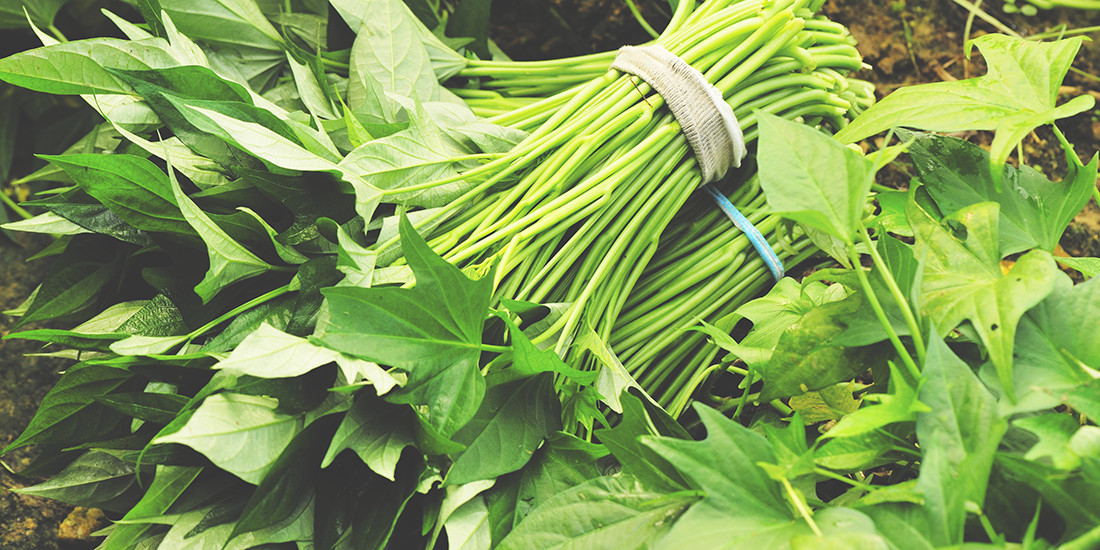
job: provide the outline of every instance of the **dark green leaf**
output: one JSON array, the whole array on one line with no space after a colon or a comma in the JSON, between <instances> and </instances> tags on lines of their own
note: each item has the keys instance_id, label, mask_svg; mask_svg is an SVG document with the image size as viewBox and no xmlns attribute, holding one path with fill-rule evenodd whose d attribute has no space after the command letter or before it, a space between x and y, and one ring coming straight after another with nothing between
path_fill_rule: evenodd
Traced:
<instances>
[{"instance_id":1,"label":"dark green leaf","mask_svg":"<svg viewBox=\"0 0 1100 550\"><path fill-rule=\"evenodd\" d=\"M482 323L487 311L492 288L492 276L472 281L457 268L436 255L412 228L407 220L402 219L401 230L403 248L416 278L416 285L413 289L336 287L323 291L328 303L328 317L318 322L315 338L324 345L345 353L403 369L408 373L408 382L402 389L389 395L391 401L426 407L422 414L431 425L448 438L473 416L484 394L485 382L476 365L480 355Z\"/></svg>"},{"instance_id":2,"label":"dark green leaf","mask_svg":"<svg viewBox=\"0 0 1100 550\"><path fill-rule=\"evenodd\" d=\"M488 47L488 37L490 13L492 0L461 0L454 13L449 16L447 23L447 35L458 37L470 37L474 39L470 47L481 59L490 59L490 53Z\"/></svg>"},{"instance_id":3,"label":"dark green leaf","mask_svg":"<svg viewBox=\"0 0 1100 550\"><path fill-rule=\"evenodd\" d=\"M133 464L109 452L93 450L83 454L61 472L47 481L31 487L16 490L17 493L49 498L81 506L102 508L113 511L126 510L137 499L135 470Z\"/></svg>"},{"instance_id":4,"label":"dark green leaf","mask_svg":"<svg viewBox=\"0 0 1100 550\"><path fill-rule=\"evenodd\" d=\"M186 397L174 394L146 392L137 392L133 393L114 393L109 395L96 397L97 401L117 411L134 418L158 424L167 424L173 420L188 401Z\"/></svg>"},{"instance_id":5,"label":"dark green leaf","mask_svg":"<svg viewBox=\"0 0 1100 550\"><path fill-rule=\"evenodd\" d=\"M885 355L882 346L848 347L847 342L842 341L852 316L865 308L862 295L855 293L841 301L825 303L813 308L788 328L779 339L769 361L763 369L764 387L760 396L760 402L791 396L826 387L848 380L881 362Z\"/></svg>"},{"instance_id":6,"label":"dark green leaf","mask_svg":"<svg viewBox=\"0 0 1100 550\"><path fill-rule=\"evenodd\" d=\"M624 473L637 479L648 486L673 491L687 486L687 482L672 465L642 442L641 436L665 436L688 439L687 433L676 424L674 428L666 424L653 421L647 411L643 401L631 392L624 391L620 398L623 409L620 421L614 428L599 430L595 434L622 466Z\"/></svg>"},{"instance_id":7,"label":"dark green leaf","mask_svg":"<svg viewBox=\"0 0 1100 550\"><path fill-rule=\"evenodd\" d=\"M916 433L922 453L921 468L916 487L925 495L929 527L929 539L939 546L961 543L967 511L966 502L973 502L981 506L985 497L990 471L997 448L1008 425L998 414L994 398L965 364L938 338L933 337L929 343L923 373L926 381L919 393L920 401L932 409L917 415Z\"/></svg>"},{"instance_id":8,"label":"dark green leaf","mask_svg":"<svg viewBox=\"0 0 1100 550\"><path fill-rule=\"evenodd\" d=\"M751 537L766 526L791 520L790 510L780 494L779 484L771 479L760 467L759 463L775 464L776 457L767 441L761 436L726 418L716 411L697 404L694 408L707 430L707 439L700 441L687 441L663 437L643 437L644 444L666 460L689 481L691 487L705 494L705 498L690 508L673 527L669 539L700 544L704 541L725 540L727 545L744 537Z\"/></svg>"},{"instance_id":9,"label":"dark green leaf","mask_svg":"<svg viewBox=\"0 0 1100 550\"><path fill-rule=\"evenodd\" d=\"M1070 158L1072 173L1064 182L1054 183L1032 168L1025 166L1019 169L1007 165L1003 167L1004 188L997 190L990 175L989 154L982 148L960 139L929 134L911 135L908 149L924 185L943 212L952 213L979 202L994 201L1000 205L999 248L1001 257L1038 247L1052 253L1068 224L1087 202L1096 179L1096 162L1087 167L1081 166L1075 154ZM910 134L902 133L903 139L910 139Z\"/></svg>"},{"instance_id":10,"label":"dark green leaf","mask_svg":"<svg viewBox=\"0 0 1100 550\"><path fill-rule=\"evenodd\" d=\"M22 434L4 449L3 453L31 444L53 443L71 445L97 440L107 439L117 434L119 428L126 417L96 402L96 398L108 394L131 379L132 375L124 370L103 366L85 365L70 368L45 397L38 411Z\"/></svg>"},{"instance_id":11,"label":"dark green leaf","mask_svg":"<svg viewBox=\"0 0 1100 550\"><path fill-rule=\"evenodd\" d=\"M391 481L395 479L395 472L403 450L414 443L414 422L413 413L406 406L390 404L377 397L365 393L357 396L354 405L347 413L332 439L321 465L326 468L337 458L341 451L349 449L356 453L371 471Z\"/></svg>"},{"instance_id":12,"label":"dark green leaf","mask_svg":"<svg viewBox=\"0 0 1100 550\"><path fill-rule=\"evenodd\" d=\"M71 331L55 329L38 329L8 334L3 338L18 338L39 341L84 350L106 351L111 343L127 336L123 333L87 334Z\"/></svg>"},{"instance_id":13,"label":"dark green leaf","mask_svg":"<svg viewBox=\"0 0 1100 550\"><path fill-rule=\"evenodd\" d=\"M996 458L998 469L1003 469L1004 481L1028 492L1035 491L1042 497L1042 507L1052 507L1065 523L1064 539L1071 539L1081 536L1100 523L1100 463L1095 456L1086 460L1084 468L1080 471L1070 475L1054 467L1032 461L1019 456L999 453Z\"/></svg>"},{"instance_id":14,"label":"dark green leaf","mask_svg":"<svg viewBox=\"0 0 1100 550\"><path fill-rule=\"evenodd\" d=\"M550 433L560 428L560 403L554 393L552 375L545 373L533 377L490 387L479 409L472 419L452 437L455 441L466 445L466 449L455 458L445 480L448 485L457 485L484 479L490 479L519 469L530 460L535 451Z\"/></svg>"},{"instance_id":15,"label":"dark green leaf","mask_svg":"<svg viewBox=\"0 0 1100 550\"><path fill-rule=\"evenodd\" d=\"M596 478L553 496L531 511L497 547L502 550L526 549L540 549L544 550L576 547L630 549L644 548L667 530L668 526L698 497L692 492L668 494L647 489L635 479L625 475Z\"/></svg>"}]
</instances>

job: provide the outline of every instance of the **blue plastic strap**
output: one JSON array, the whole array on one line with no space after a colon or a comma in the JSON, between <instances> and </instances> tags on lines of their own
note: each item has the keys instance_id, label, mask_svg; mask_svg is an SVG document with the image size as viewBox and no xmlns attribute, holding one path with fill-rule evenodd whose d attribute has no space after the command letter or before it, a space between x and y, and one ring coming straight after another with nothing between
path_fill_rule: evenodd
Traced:
<instances>
[{"instance_id":1,"label":"blue plastic strap","mask_svg":"<svg viewBox=\"0 0 1100 550\"><path fill-rule=\"evenodd\" d=\"M707 183L703 187L717 205L733 223L740 230L745 234L777 281L784 276L785 271L781 261L776 253L758 229L712 184Z\"/></svg>"}]
</instances>

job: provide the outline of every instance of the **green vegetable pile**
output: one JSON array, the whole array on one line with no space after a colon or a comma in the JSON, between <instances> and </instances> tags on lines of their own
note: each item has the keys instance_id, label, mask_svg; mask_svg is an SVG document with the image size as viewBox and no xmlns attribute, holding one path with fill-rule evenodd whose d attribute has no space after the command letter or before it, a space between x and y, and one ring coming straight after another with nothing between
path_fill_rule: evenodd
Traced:
<instances>
[{"instance_id":1,"label":"green vegetable pile","mask_svg":"<svg viewBox=\"0 0 1100 550\"><path fill-rule=\"evenodd\" d=\"M847 30L819 14L823 0L670 1L671 21L654 40L702 72L734 110L754 153L718 187L762 232L790 268L813 258L832 266L775 282L752 247L702 192L698 164L662 98L637 78L608 69L615 52L540 62L510 62L485 37L486 2L464 0L454 9L422 1L141 0L139 24L105 12L125 37L66 41L42 14L28 14L44 46L0 59L0 81L48 94L78 95L103 118L92 132L17 182L37 185L35 195L11 210L28 218L3 227L59 236L38 256L55 258L49 276L14 314L22 324L57 319L75 328L23 330L10 336L44 342L44 353L73 360L24 433L4 450L38 444L44 457L26 473L51 478L22 492L105 509L113 521L100 548L786 548L938 548L962 544L1086 548L1100 540L1100 354L1089 329L1100 322L1100 289L1092 278L1075 286L1051 256L1066 225L1096 192L1097 160L1083 165L1061 133L1070 175L1055 184L1031 168L1004 165L1013 147L1033 128L1093 108L1090 95L1056 105L1057 92L1081 39L1043 44L990 36L975 41L990 69L982 78L902 89L873 106L871 85L847 76L863 65ZM934 131L997 130L991 153L953 138L898 129L902 144L864 155L846 144L899 126ZM905 149L918 172L907 192L880 187L873 179ZM1088 279L1100 259L1058 259Z\"/></svg>"}]
</instances>

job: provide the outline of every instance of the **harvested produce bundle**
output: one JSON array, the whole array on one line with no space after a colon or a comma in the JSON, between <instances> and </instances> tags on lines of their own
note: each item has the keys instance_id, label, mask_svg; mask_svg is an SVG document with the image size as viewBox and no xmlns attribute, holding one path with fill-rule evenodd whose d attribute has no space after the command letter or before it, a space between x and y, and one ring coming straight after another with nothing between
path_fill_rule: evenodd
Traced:
<instances>
[{"instance_id":1,"label":"harvested produce bundle","mask_svg":"<svg viewBox=\"0 0 1100 550\"><path fill-rule=\"evenodd\" d=\"M534 339L553 344L556 351L582 367L587 359L570 345L585 326L623 355L629 369L641 377L653 361L678 362L672 351L693 351L702 339L692 336L687 347L678 331L665 331L660 338L653 338L663 327L681 329L709 315L728 312L768 281L755 254L746 254L747 241L716 214L697 224L685 215L688 230L669 246L658 247L663 231L704 180L678 121L664 109L664 99L637 78L612 71L538 102L531 95L550 92L592 75L608 54L577 59L528 63L475 62L460 74L471 78L493 74L481 84L517 95L530 94L528 105L492 118L494 122L533 129L531 136L506 155L454 178L427 185L445 185L457 178L480 179L478 186L418 222L433 248L449 260L479 271L497 263L497 296L531 302L568 304L559 318ZM866 104L866 88L851 86L841 72L859 68L862 63L843 27L813 15L822 2L769 2L708 2L692 13L679 8L670 27L656 42L701 72L721 92L739 119L747 140L755 139L755 110L844 126L845 116ZM685 379L706 366L704 356L679 375L663 403L690 391ZM746 187L733 201L748 212L758 212L764 203L755 187ZM479 91L455 90L477 109L503 100L502 111L513 105L502 99L478 99ZM753 215L773 237L778 219ZM669 367L642 378L665 381ZM636 295L631 291L639 280L644 281ZM790 255L805 245L798 240Z\"/></svg>"}]
</instances>

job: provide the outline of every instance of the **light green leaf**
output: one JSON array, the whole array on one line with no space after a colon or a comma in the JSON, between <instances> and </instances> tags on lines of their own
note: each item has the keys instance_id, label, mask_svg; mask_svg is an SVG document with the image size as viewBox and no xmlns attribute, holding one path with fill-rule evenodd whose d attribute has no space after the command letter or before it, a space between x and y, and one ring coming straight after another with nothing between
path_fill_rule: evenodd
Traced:
<instances>
[{"instance_id":1,"label":"light green leaf","mask_svg":"<svg viewBox=\"0 0 1100 550\"><path fill-rule=\"evenodd\" d=\"M629 373L615 354L589 326L585 325L579 331L574 345L581 349L589 351L601 364L594 386L601 396L601 401L614 411L620 413L624 410L620 401L620 395L629 388L635 388L643 394L646 393ZM653 400L646 394L646 399Z\"/></svg>"},{"instance_id":2,"label":"light green leaf","mask_svg":"<svg viewBox=\"0 0 1100 550\"><path fill-rule=\"evenodd\" d=\"M272 398L231 393L219 393L206 398L186 423L176 432L160 436L153 440L153 444L178 443L192 448L206 456L216 465L250 483L258 484L286 446L302 428L302 421L298 417L277 413L278 401Z\"/></svg>"},{"instance_id":3,"label":"light green leaf","mask_svg":"<svg viewBox=\"0 0 1100 550\"><path fill-rule=\"evenodd\" d=\"M853 399L854 382L836 384L813 392L791 397L788 404L795 411L799 413L804 422L808 424L832 420L837 420L856 411L859 407L861 400Z\"/></svg>"},{"instance_id":4,"label":"light green leaf","mask_svg":"<svg viewBox=\"0 0 1100 550\"><path fill-rule=\"evenodd\" d=\"M349 80L349 86L361 81L357 74L367 72L379 83L384 93L415 99L423 102L439 100L442 94L442 88L433 71L427 50L417 39L417 23L406 16L408 10L400 2L393 0L367 2L374 5L369 18L364 20L352 48L351 62L356 72Z\"/></svg>"},{"instance_id":5,"label":"light green leaf","mask_svg":"<svg viewBox=\"0 0 1100 550\"><path fill-rule=\"evenodd\" d=\"M93 232L53 212L47 212L28 219L2 224L0 228L10 230L34 233L41 233L57 235L74 235Z\"/></svg>"},{"instance_id":6,"label":"light green leaf","mask_svg":"<svg viewBox=\"0 0 1100 550\"><path fill-rule=\"evenodd\" d=\"M172 336L154 336L133 335L110 344L110 350L118 355L127 356L145 356L163 354L168 352L180 345L188 339L188 335Z\"/></svg>"},{"instance_id":7,"label":"light green leaf","mask_svg":"<svg viewBox=\"0 0 1100 550\"><path fill-rule=\"evenodd\" d=\"M203 130L212 133L237 146L254 156L274 166L291 170L312 171L339 171L335 163L307 149L274 131L258 123L241 120L214 110L197 106L166 95L190 123Z\"/></svg>"},{"instance_id":8,"label":"light green leaf","mask_svg":"<svg viewBox=\"0 0 1100 550\"><path fill-rule=\"evenodd\" d=\"M165 42L160 39L129 41L110 38L95 38L57 44L22 52L0 59L0 79L21 87L52 94L126 94L132 92L131 88L106 71L105 67L128 70L161 69L179 64L164 49Z\"/></svg>"},{"instance_id":9,"label":"light green leaf","mask_svg":"<svg viewBox=\"0 0 1100 550\"><path fill-rule=\"evenodd\" d=\"M241 534L230 540L236 521L217 521L232 512L224 508L226 504L203 507L179 515L156 550L244 550L271 544L300 541L311 541L313 534L314 494L302 495L297 508L289 517L281 522L260 530Z\"/></svg>"},{"instance_id":10,"label":"light green leaf","mask_svg":"<svg viewBox=\"0 0 1100 550\"><path fill-rule=\"evenodd\" d=\"M448 550L488 550L491 546L491 539L489 519L489 512L483 496L478 495L458 508L449 516L444 524L448 537Z\"/></svg>"},{"instance_id":11,"label":"light green leaf","mask_svg":"<svg viewBox=\"0 0 1100 550\"><path fill-rule=\"evenodd\" d=\"M342 171L359 176L376 188L392 191L458 176L454 157L467 153L454 146L452 142L444 137L437 126L424 115L422 111L410 112L411 123L407 129L386 137L370 141L352 151L338 164ZM428 208L446 205L469 187L465 181L459 180L446 184L403 193L389 194L388 199L412 206Z\"/></svg>"},{"instance_id":12,"label":"light green leaf","mask_svg":"<svg viewBox=\"0 0 1100 550\"><path fill-rule=\"evenodd\" d=\"M894 127L902 126L942 132L955 132L969 130L996 130L990 161L994 186L999 188L1000 170L1011 150L1021 138L1037 126L1090 110L1096 101L1090 96L1080 96L1060 106L1055 105L1059 87L1080 47L1082 36L1051 42L1038 42L996 34L987 34L972 40L987 61L988 71L986 75L961 81L932 83L901 88L874 105L836 135L836 139L844 143L851 143Z\"/></svg>"},{"instance_id":13,"label":"light green leaf","mask_svg":"<svg viewBox=\"0 0 1100 550\"><path fill-rule=\"evenodd\" d=\"M999 416L993 396L962 361L937 337L930 340L923 368L925 381L918 398L932 410L917 415L916 432L922 453L920 474L917 480L917 489L924 494L930 529L929 538L938 546L962 543L968 501L982 507L995 454L1007 427L1007 422Z\"/></svg>"},{"instance_id":14,"label":"light green leaf","mask_svg":"<svg viewBox=\"0 0 1100 550\"><path fill-rule=\"evenodd\" d=\"M808 226L816 228L845 243L852 243L863 216L864 207L874 174L873 162L811 127L759 112L760 144L759 150L760 182L772 210Z\"/></svg>"},{"instance_id":15,"label":"light green leaf","mask_svg":"<svg viewBox=\"0 0 1100 550\"><path fill-rule=\"evenodd\" d=\"M1037 416L1024 417L1013 420L1012 424L1033 433L1038 436L1038 441L1027 452L1023 457L1027 460L1042 462L1048 462L1058 469L1068 471L1076 470L1081 464L1081 457L1070 448L1070 442L1077 432L1089 426L1083 426L1072 416L1062 413L1050 413Z\"/></svg>"},{"instance_id":16,"label":"light green leaf","mask_svg":"<svg viewBox=\"0 0 1100 550\"><path fill-rule=\"evenodd\" d=\"M1093 278L1100 273L1100 258L1090 257L1059 257L1054 258L1058 262L1078 271L1086 278Z\"/></svg>"},{"instance_id":17,"label":"light green leaf","mask_svg":"<svg viewBox=\"0 0 1100 550\"><path fill-rule=\"evenodd\" d=\"M213 367L235 375L247 375L265 378L290 378L300 376L318 367L335 361L340 353L314 344L309 340L288 334L264 323L246 337L228 356Z\"/></svg>"},{"instance_id":18,"label":"light green leaf","mask_svg":"<svg viewBox=\"0 0 1100 550\"><path fill-rule=\"evenodd\" d=\"M321 119L334 120L341 118L337 113L339 111L328 98L317 78L307 65L298 63L288 52L287 57L298 93L309 112Z\"/></svg>"},{"instance_id":19,"label":"light green leaf","mask_svg":"<svg viewBox=\"0 0 1100 550\"><path fill-rule=\"evenodd\" d=\"M209 260L209 268L203 280L195 287L195 291L205 304L224 287L241 280L257 276L268 271L272 267L240 244L235 241L207 216L181 189L173 170L169 164L168 174L176 201L186 220L199 235L207 245Z\"/></svg>"},{"instance_id":20,"label":"light green leaf","mask_svg":"<svg viewBox=\"0 0 1100 550\"><path fill-rule=\"evenodd\" d=\"M358 397L338 428L321 464L322 469L328 467L342 450L349 449L356 453L365 464L374 472L392 481L395 480L395 471L403 449L414 444L413 419L408 407L390 404L368 395Z\"/></svg>"},{"instance_id":21,"label":"light green leaf","mask_svg":"<svg viewBox=\"0 0 1100 550\"><path fill-rule=\"evenodd\" d=\"M270 50L282 50L282 39L277 30L273 27L254 0L207 0L198 2L186 0L158 0L161 7L170 17L182 33L195 40L219 46L260 48Z\"/></svg>"},{"instance_id":22,"label":"light green leaf","mask_svg":"<svg viewBox=\"0 0 1100 550\"><path fill-rule=\"evenodd\" d=\"M105 334L114 333L126 322L149 304L150 300L133 300L112 305L92 318L74 328L73 332L88 334Z\"/></svg>"},{"instance_id":23,"label":"light green leaf","mask_svg":"<svg viewBox=\"0 0 1100 550\"><path fill-rule=\"evenodd\" d=\"M940 330L949 331L965 320L969 320L989 353L1003 386L1014 401L1012 374L1013 354L1016 328L1021 316L1053 291L1059 272L1050 253L1036 249L1021 257L1007 274L1002 275L998 247L998 205L994 203L978 203L949 216L948 223L955 223L965 228L961 238L954 236L911 201L908 210L910 223L916 232L915 255L921 262L921 310Z\"/></svg>"},{"instance_id":24,"label":"light green leaf","mask_svg":"<svg viewBox=\"0 0 1100 550\"><path fill-rule=\"evenodd\" d=\"M423 46L426 50L437 80L443 82L467 66L467 60L445 44L428 29L421 24L403 2L395 0L332 0L331 4L337 11L352 30L359 30L365 23L369 24L379 10L387 9L393 19L399 17L412 23L413 35Z\"/></svg>"}]
</instances>

